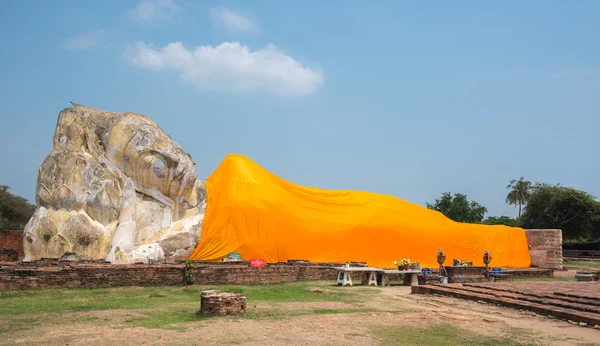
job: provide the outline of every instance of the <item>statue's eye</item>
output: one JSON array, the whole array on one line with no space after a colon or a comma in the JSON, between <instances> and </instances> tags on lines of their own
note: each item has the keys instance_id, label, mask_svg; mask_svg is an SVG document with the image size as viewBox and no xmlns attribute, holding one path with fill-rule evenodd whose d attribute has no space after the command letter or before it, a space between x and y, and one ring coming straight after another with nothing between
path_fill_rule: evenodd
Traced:
<instances>
[{"instance_id":1,"label":"statue's eye","mask_svg":"<svg viewBox=\"0 0 600 346\"><path fill-rule=\"evenodd\" d=\"M152 169L155 175L159 178L165 178L166 176L167 165L166 161L162 158L160 157L156 157L152 164Z\"/></svg>"}]
</instances>

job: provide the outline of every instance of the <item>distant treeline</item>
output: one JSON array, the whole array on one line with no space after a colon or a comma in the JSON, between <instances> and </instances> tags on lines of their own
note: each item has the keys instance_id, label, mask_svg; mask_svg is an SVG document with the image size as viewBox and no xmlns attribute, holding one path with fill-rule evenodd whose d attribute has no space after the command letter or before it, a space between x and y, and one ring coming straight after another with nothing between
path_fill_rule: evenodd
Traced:
<instances>
[{"instance_id":1,"label":"distant treeline","mask_svg":"<svg viewBox=\"0 0 600 346\"><path fill-rule=\"evenodd\" d=\"M427 207L441 212L451 219L459 222L480 223L494 225L503 225L521 227L531 229L562 229L564 242L588 241L600 238L600 202L592 194L570 187L540 183L533 184L522 177L518 180L512 180L507 186L509 192L505 202L518 208L518 214L516 218L505 216L485 216L487 209L477 202L468 200L467 196L459 193L453 194L446 192L432 204L427 203Z\"/></svg>"},{"instance_id":2,"label":"distant treeline","mask_svg":"<svg viewBox=\"0 0 600 346\"><path fill-rule=\"evenodd\" d=\"M35 205L30 204L25 198L12 194L9 187L5 185L0 185L0 231L11 230L22 230L33 214L35 210Z\"/></svg>"}]
</instances>

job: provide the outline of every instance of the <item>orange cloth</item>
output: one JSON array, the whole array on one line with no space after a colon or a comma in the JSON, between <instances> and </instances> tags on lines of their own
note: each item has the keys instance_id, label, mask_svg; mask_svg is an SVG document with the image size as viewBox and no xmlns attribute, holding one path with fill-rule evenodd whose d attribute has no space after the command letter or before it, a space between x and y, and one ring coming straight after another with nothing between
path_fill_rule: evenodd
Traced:
<instances>
[{"instance_id":1,"label":"orange cloth","mask_svg":"<svg viewBox=\"0 0 600 346\"><path fill-rule=\"evenodd\" d=\"M392 196L357 191L327 190L296 185L274 175L246 157L235 154L227 156L206 182L208 200L200 241L190 260L219 261L230 252L239 252L243 259L264 259L268 263L298 259L323 262L365 261L371 266L385 268L393 267L393 262L405 258L420 262L421 267L439 267L435 259L440 247L447 256L446 265L451 265L453 258L473 261L475 265L483 265L482 256L486 248L493 257L490 267L530 267L530 256L524 230L520 228L459 223L449 219L440 213Z\"/></svg>"}]
</instances>

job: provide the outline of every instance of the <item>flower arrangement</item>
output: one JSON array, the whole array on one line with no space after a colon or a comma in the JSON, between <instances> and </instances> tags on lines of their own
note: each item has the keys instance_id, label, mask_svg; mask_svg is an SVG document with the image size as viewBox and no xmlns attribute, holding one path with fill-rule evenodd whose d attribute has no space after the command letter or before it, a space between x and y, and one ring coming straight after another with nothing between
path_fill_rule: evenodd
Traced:
<instances>
[{"instance_id":1,"label":"flower arrangement","mask_svg":"<svg viewBox=\"0 0 600 346\"><path fill-rule=\"evenodd\" d=\"M405 258L400 261L401 262L395 261L393 262L394 266L398 266L398 268L402 267L405 269L403 270L408 270L409 267L411 263L410 259Z\"/></svg>"}]
</instances>

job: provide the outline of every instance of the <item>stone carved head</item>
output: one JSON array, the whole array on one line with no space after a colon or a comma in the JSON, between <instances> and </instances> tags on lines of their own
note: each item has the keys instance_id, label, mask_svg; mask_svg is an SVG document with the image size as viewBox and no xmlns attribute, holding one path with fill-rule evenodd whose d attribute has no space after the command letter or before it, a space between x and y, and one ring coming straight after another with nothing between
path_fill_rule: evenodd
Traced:
<instances>
[{"instance_id":1,"label":"stone carved head","mask_svg":"<svg viewBox=\"0 0 600 346\"><path fill-rule=\"evenodd\" d=\"M147 261L153 259L175 258L182 259L198 244L206 197L203 182L197 181L194 163L191 157L151 119L139 113L115 113L74 104L74 107L60 112L53 140L53 148L40 167L36 190L37 211L25 228L24 247L27 258L59 257L65 252L74 252L97 259L106 259L117 262Z\"/></svg>"}]
</instances>

